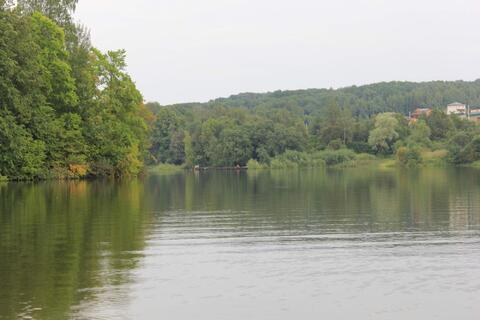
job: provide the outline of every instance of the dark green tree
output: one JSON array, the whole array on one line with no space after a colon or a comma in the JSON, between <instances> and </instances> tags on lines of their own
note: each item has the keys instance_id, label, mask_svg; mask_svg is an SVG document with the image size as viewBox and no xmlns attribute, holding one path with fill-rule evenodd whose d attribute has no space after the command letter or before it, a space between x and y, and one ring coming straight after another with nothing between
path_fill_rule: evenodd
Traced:
<instances>
[{"instance_id":1,"label":"dark green tree","mask_svg":"<svg viewBox=\"0 0 480 320\"><path fill-rule=\"evenodd\" d=\"M438 110L433 110L431 114L424 118L431 131L431 139L434 141L445 139L448 135L449 131L453 128L452 121L445 113Z\"/></svg>"}]
</instances>

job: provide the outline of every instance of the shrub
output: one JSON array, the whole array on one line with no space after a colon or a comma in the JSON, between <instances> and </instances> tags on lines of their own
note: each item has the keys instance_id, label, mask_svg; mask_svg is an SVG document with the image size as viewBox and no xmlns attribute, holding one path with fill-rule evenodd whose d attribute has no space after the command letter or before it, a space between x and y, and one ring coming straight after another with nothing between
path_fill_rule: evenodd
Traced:
<instances>
[{"instance_id":1,"label":"shrub","mask_svg":"<svg viewBox=\"0 0 480 320\"><path fill-rule=\"evenodd\" d=\"M298 166L299 165L295 163L288 160L282 159L276 157L271 161L270 166L270 168L273 169L280 169L297 168Z\"/></svg>"},{"instance_id":2,"label":"shrub","mask_svg":"<svg viewBox=\"0 0 480 320\"><path fill-rule=\"evenodd\" d=\"M460 152L460 157L462 161L466 163L470 163L475 161L480 160L480 136L476 136L472 141L468 143L464 149Z\"/></svg>"},{"instance_id":3,"label":"shrub","mask_svg":"<svg viewBox=\"0 0 480 320\"><path fill-rule=\"evenodd\" d=\"M400 163L401 164L408 167L413 167L418 165L421 164L422 160L420 153L417 148L400 147L397 151L397 158Z\"/></svg>"},{"instance_id":4,"label":"shrub","mask_svg":"<svg viewBox=\"0 0 480 320\"><path fill-rule=\"evenodd\" d=\"M304 168L311 167L309 168L318 167L322 167L326 165L324 160L313 155L302 152L287 150L285 153L276 157L271 161L270 166L273 169L282 169L303 167Z\"/></svg>"},{"instance_id":5,"label":"shrub","mask_svg":"<svg viewBox=\"0 0 480 320\"><path fill-rule=\"evenodd\" d=\"M247 166L249 170L258 170L265 169L266 167L266 166L253 159L251 159L247 162Z\"/></svg>"},{"instance_id":6,"label":"shrub","mask_svg":"<svg viewBox=\"0 0 480 320\"><path fill-rule=\"evenodd\" d=\"M427 165L444 165L448 156L448 151L444 149L439 149L441 150L429 151L423 151L421 154L422 162Z\"/></svg>"},{"instance_id":7,"label":"shrub","mask_svg":"<svg viewBox=\"0 0 480 320\"><path fill-rule=\"evenodd\" d=\"M266 164L267 165L270 163L271 159L269 154L265 148L262 147L258 149L257 152L258 161L262 164Z\"/></svg>"},{"instance_id":8,"label":"shrub","mask_svg":"<svg viewBox=\"0 0 480 320\"><path fill-rule=\"evenodd\" d=\"M460 132L452 137L448 143L449 161L455 164L460 164L470 162L467 158L466 150L464 150L469 143L473 139L469 134L464 132Z\"/></svg>"},{"instance_id":9,"label":"shrub","mask_svg":"<svg viewBox=\"0 0 480 320\"><path fill-rule=\"evenodd\" d=\"M367 153L372 152L372 149L370 145L366 142L352 142L348 144L348 148L351 149L357 153Z\"/></svg>"},{"instance_id":10,"label":"shrub","mask_svg":"<svg viewBox=\"0 0 480 320\"><path fill-rule=\"evenodd\" d=\"M344 147L343 141L339 139L336 139L331 141L330 142L328 145L328 148L334 150L338 150Z\"/></svg>"},{"instance_id":11,"label":"shrub","mask_svg":"<svg viewBox=\"0 0 480 320\"><path fill-rule=\"evenodd\" d=\"M73 174L73 177L81 178L85 177L88 173L89 171L89 167L86 165L70 164L69 167L69 171L72 176Z\"/></svg>"},{"instance_id":12,"label":"shrub","mask_svg":"<svg viewBox=\"0 0 480 320\"><path fill-rule=\"evenodd\" d=\"M297 151L287 150L286 152L279 156L280 159L289 162L295 163L300 166L308 166L308 165L310 161L310 156L306 153Z\"/></svg>"},{"instance_id":13,"label":"shrub","mask_svg":"<svg viewBox=\"0 0 480 320\"><path fill-rule=\"evenodd\" d=\"M342 149L338 150L325 150L314 154L314 157L318 159L318 158L324 160L326 165L334 165L341 164L346 162L351 161L356 159L356 154L352 150L346 149Z\"/></svg>"},{"instance_id":14,"label":"shrub","mask_svg":"<svg viewBox=\"0 0 480 320\"><path fill-rule=\"evenodd\" d=\"M476 161L472 163L468 166L471 167L476 168L480 168L480 161Z\"/></svg>"},{"instance_id":15,"label":"shrub","mask_svg":"<svg viewBox=\"0 0 480 320\"><path fill-rule=\"evenodd\" d=\"M286 152L276 157L271 161L270 165L272 169L278 169L297 168L300 166L304 166L305 163L308 163L308 155L302 152L287 150Z\"/></svg>"}]
</instances>

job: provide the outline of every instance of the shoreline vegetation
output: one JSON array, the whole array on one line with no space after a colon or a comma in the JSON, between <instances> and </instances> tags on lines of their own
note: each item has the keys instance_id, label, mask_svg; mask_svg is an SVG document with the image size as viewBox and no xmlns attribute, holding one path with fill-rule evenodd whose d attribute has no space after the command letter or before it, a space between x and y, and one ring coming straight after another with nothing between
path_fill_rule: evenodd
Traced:
<instances>
[{"instance_id":1,"label":"shoreline vegetation","mask_svg":"<svg viewBox=\"0 0 480 320\"><path fill-rule=\"evenodd\" d=\"M135 176L145 172L178 172L186 168L222 168L277 169L325 167L351 167L376 162L382 167L463 166L480 167L480 126L469 118L480 105L480 80L472 81L392 82L333 89L314 89L291 91L278 91L260 94L245 93L204 103L192 103L163 106L155 102L145 103L143 97L126 71L126 52L122 50L101 52L92 45L88 30L72 18L79 0L19 0L14 8L11 1L0 0L0 109L0 181L16 180L71 179ZM444 110L454 101L469 101L467 116L449 115ZM422 111L414 117L408 116L417 110Z\"/></svg>"},{"instance_id":2,"label":"shoreline vegetation","mask_svg":"<svg viewBox=\"0 0 480 320\"><path fill-rule=\"evenodd\" d=\"M289 151L272 160L270 164L263 164L251 158L244 167L188 167L184 165L161 164L148 167L148 173L173 174L188 171L237 171L278 170L305 169L336 168L354 168L366 166L373 166L380 169L385 169L403 167L407 167L401 163L397 157L379 157L369 154L359 154L347 149L332 151L322 151L311 154L301 152ZM440 167L451 166L446 159L447 153L444 149L437 151L424 151L420 153L422 161L409 168ZM473 164L464 166L480 168L480 161Z\"/></svg>"},{"instance_id":3,"label":"shoreline vegetation","mask_svg":"<svg viewBox=\"0 0 480 320\"><path fill-rule=\"evenodd\" d=\"M250 140L244 139L244 145L223 140L222 132L232 119L224 116L221 120L209 119L201 123L196 132L184 131L187 143L179 147L175 146L176 151L191 149L190 159L177 159L177 163L183 167L192 169L196 166L203 169L241 168L250 170L337 167L355 167L372 164L377 164L379 168L387 168L398 167L417 168L439 166L461 166L480 167L480 137L480 128L477 123L454 115L448 115L439 110L435 110L414 120L401 114L392 112L380 113L367 118L356 118L347 113L346 118L339 120L344 110L334 103L328 107L328 113L315 120L321 123L317 132L304 130L306 140L295 150L286 149L283 153L275 154L275 151L266 151L268 147L279 143L273 134L263 141L264 145L254 140L256 130L244 130L252 133ZM178 116L171 108L163 108L158 112L166 114L158 116L156 125L162 126ZM165 151L172 147L173 139L167 137L176 131L171 128L162 131L168 136L159 140L168 143L162 147ZM208 138L202 146L202 141L205 137L203 128L209 133L216 132L218 136ZM187 127L184 120L174 120L180 124L181 130ZM195 147L192 146L192 135L197 138ZM219 126L213 129L209 127L210 121ZM207 153L210 146L213 150L209 159ZM243 126L242 121L230 125ZM165 116L169 121L160 120ZM193 167L192 163L202 163ZM161 155L170 154L164 151ZM179 155L185 157L186 153Z\"/></svg>"},{"instance_id":4,"label":"shoreline vegetation","mask_svg":"<svg viewBox=\"0 0 480 320\"><path fill-rule=\"evenodd\" d=\"M89 32L84 26L75 22L73 16L78 0L0 0L0 176L10 180L73 179L107 176L133 176L142 172L144 159L148 151L148 139L149 123L154 118L143 103L143 97L126 71L126 54L124 50L101 52L91 44Z\"/></svg>"}]
</instances>

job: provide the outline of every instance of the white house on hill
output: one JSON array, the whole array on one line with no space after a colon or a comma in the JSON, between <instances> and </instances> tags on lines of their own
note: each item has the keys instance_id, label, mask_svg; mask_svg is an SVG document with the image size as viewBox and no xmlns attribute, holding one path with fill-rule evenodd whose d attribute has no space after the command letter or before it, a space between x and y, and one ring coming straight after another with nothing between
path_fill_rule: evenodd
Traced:
<instances>
[{"instance_id":1,"label":"white house on hill","mask_svg":"<svg viewBox=\"0 0 480 320\"><path fill-rule=\"evenodd\" d=\"M467 112L467 106L464 104L457 102L450 104L447 107L447 114L450 115L455 114L461 116L466 116Z\"/></svg>"}]
</instances>

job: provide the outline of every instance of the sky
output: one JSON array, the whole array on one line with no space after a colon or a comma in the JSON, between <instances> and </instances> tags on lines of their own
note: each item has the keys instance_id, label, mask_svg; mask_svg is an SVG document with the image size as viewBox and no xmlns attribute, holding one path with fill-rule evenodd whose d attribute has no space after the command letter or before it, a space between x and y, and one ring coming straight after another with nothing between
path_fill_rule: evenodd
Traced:
<instances>
[{"instance_id":1,"label":"sky","mask_svg":"<svg viewBox=\"0 0 480 320\"><path fill-rule=\"evenodd\" d=\"M480 77L480 0L223 0L80 0L75 17L90 29L93 44L103 50L127 49L128 70L147 101L157 101L162 104L186 102L202 102L243 92L260 92L314 88L334 88L385 81L474 80Z\"/></svg>"}]
</instances>

